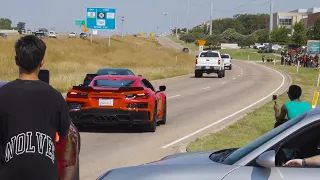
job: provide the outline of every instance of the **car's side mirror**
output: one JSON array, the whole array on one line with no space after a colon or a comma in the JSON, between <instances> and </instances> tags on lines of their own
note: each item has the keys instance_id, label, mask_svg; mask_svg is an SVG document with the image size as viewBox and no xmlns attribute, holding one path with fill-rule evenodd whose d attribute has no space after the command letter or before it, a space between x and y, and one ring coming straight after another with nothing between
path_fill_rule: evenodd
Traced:
<instances>
[{"instance_id":1,"label":"car's side mirror","mask_svg":"<svg viewBox=\"0 0 320 180\"><path fill-rule=\"evenodd\" d=\"M261 166L266 168L270 168L275 167L275 158L276 154L274 150L269 151L265 152L258 157L256 161L257 164Z\"/></svg>"},{"instance_id":2,"label":"car's side mirror","mask_svg":"<svg viewBox=\"0 0 320 180\"><path fill-rule=\"evenodd\" d=\"M41 70L40 71L38 75L38 78L42 81L49 84L49 77L50 75L49 70L43 69Z\"/></svg>"},{"instance_id":3,"label":"car's side mirror","mask_svg":"<svg viewBox=\"0 0 320 180\"><path fill-rule=\"evenodd\" d=\"M197 58L200 56L196 55L196 59Z\"/></svg>"},{"instance_id":4,"label":"car's side mirror","mask_svg":"<svg viewBox=\"0 0 320 180\"><path fill-rule=\"evenodd\" d=\"M140 77L142 77L142 75L137 75Z\"/></svg>"},{"instance_id":5,"label":"car's side mirror","mask_svg":"<svg viewBox=\"0 0 320 180\"><path fill-rule=\"evenodd\" d=\"M161 91L161 92L166 90L166 86L159 86L159 91Z\"/></svg>"},{"instance_id":6,"label":"car's side mirror","mask_svg":"<svg viewBox=\"0 0 320 180\"><path fill-rule=\"evenodd\" d=\"M232 56L231 59L233 59Z\"/></svg>"}]
</instances>

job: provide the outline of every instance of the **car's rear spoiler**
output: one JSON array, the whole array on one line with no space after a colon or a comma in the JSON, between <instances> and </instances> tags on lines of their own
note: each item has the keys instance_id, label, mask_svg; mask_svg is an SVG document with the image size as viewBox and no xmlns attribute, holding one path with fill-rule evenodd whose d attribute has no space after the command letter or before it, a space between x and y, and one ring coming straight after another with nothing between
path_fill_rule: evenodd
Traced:
<instances>
[{"instance_id":1,"label":"car's rear spoiler","mask_svg":"<svg viewBox=\"0 0 320 180\"><path fill-rule=\"evenodd\" d=\"M82 85L78 85L80 86L73 86L74 91L75 90L84 91L114 91L121 92L136 91L141 91L145 89L142 87L121 87L118 89L111 90L101 89L95 89L90 86Z\"/></svg>"},{"instance_id":2,"label":"car's rear spoiler","mask_svg":"<svg viewBox=\"0 0 320 180\"><path fill-rule=\"evenodd\" d=\"M84 77L88 80L91 80L95 77L99 75L97 74L86 74L86 77Z\"/></svg>"}]
</instances>

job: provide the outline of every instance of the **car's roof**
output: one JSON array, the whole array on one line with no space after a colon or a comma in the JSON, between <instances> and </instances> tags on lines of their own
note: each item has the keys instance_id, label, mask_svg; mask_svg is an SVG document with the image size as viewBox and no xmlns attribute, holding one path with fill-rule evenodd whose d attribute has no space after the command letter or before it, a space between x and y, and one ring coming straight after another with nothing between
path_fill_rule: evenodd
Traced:
<instances>
[{"instance_id":1,"label":"car's roof","mask_svg":"<svg viewBox=\"0 0 320 180\"><path fill-rule=\"evenodd\" d=\"M128 68L102 68L98 70L99 72L100 70L129 70ZM131 71L131 70L130 70Z\"/></svg>"},{"instance_id":2,"label":"car's roof","mask_svg":"<svg viewBox=\"0 0 320 180\"><path fill-rule=\"evenodd\" d=\"M129 75L98 75L100 76L97 76L93 79L95 80L108 79L112 79L127 80L142 80L143 78L144 77Z\"/></svg>"}]
</instances>

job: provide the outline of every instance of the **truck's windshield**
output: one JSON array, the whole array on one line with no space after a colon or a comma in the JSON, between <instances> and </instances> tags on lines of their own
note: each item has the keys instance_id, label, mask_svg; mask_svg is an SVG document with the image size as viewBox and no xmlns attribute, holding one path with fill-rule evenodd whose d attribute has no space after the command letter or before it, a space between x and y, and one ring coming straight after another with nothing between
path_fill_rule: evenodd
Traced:
<instances>
[{"instance_id":1,"label":"truck's windshield","mask_svg":"<svg viewBox=\"0 0 320 180\"><path fill-rule=\"evenodd\" d=\"M202 52L200 55L200 57L219 57L219 54L215 52Z\"/></svg>"}]
</instances>

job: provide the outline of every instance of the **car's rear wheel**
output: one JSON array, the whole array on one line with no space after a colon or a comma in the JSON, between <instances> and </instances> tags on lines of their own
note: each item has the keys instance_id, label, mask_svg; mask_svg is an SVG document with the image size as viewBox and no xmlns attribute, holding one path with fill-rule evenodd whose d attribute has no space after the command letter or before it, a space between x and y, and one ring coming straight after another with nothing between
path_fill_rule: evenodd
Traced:
<instances>
[{"instance_id":1,"label":"car's rear wheel","mask_svg":"<svg viewBox=\"0 0 320 180\"><path fill-rule=\"evenodd\" d=\"M219 71L218 74L218 78L222 78L223 76L223 71Z\"/></svg>"},{"instance_id":2,"label":"car's rear wheel","mask_svg":"<svg viewBox=\"0 0 320 180\"><path fill-rule=\"evenodd\" d=\"M230 71L232 69L232 65L230 65L229 68Z\"/></svg>"},{"instance_id":3,"label":"car's rear wheel","mask_svg":"<svg viewBox=\"0 0 320 180\"><path fill-rule=\"evenodd\" d=\"M142 131L147 132L155 132L158 124L157 123L156 119L157 115L157 107L155 106L153 115L152 122L151 122L148 124L141 125L141 127Z\"/></svg>"},{"instance_id":4,"label":"car's rear wheel","mask_svg":"<svg viewBox=\"0 0 320 180\"><path fill-rule=\"evenodd\" d=\"M166 99L164 102L164 108L162 121L158 122L163 125L167 123L166 122L167 114L166 115L167 110Z\"/></svg>"},{"instance_id":5,"label":"car's rear wheel","mask_svg":"<svg viewBox=\"0 0 320 180\"><path fill-rule=\"evenodd\" d=\"M195 77L197 78L202 77L202 72L197 70L195 72Z\"/></svg>"}]
</instances>

